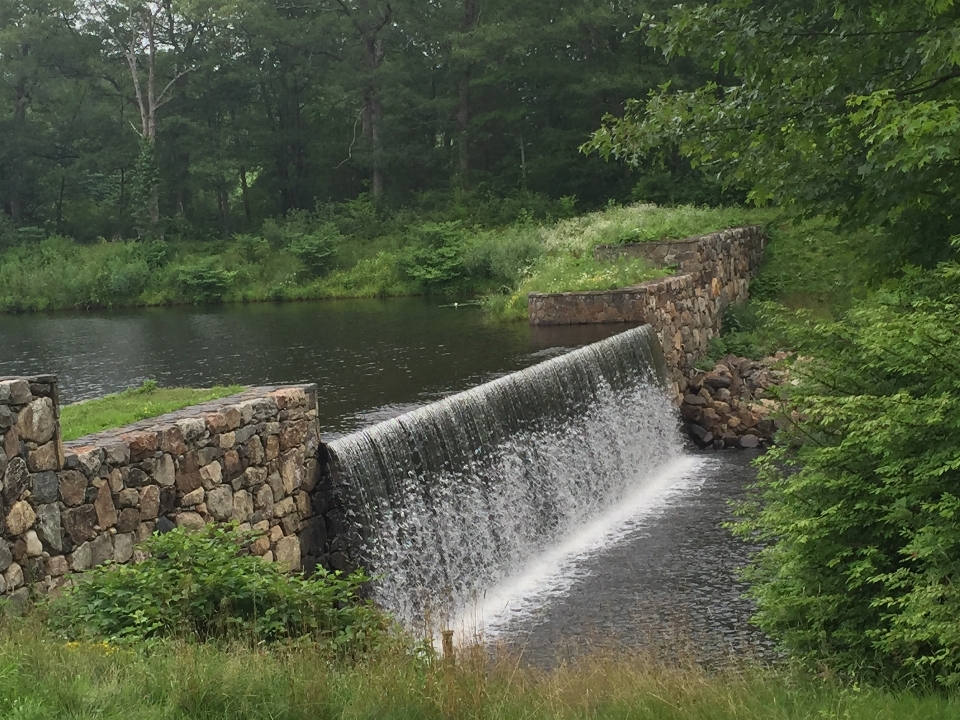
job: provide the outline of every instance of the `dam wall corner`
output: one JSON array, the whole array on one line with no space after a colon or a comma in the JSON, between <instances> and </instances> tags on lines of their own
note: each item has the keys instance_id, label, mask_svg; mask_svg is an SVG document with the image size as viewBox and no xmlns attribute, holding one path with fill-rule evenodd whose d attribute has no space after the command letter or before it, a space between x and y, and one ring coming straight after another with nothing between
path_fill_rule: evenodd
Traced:
<instances>
[{"instance_id":1,"label":"dam wall corner","mask_svg":"<svg viewBox=\"0 0 960 720\"><path fill-rule=\"evenodd\" d=\"M242 393L69 442L62 442L57 378L47 376L0 378L0 596L24 601L31 592L46 593L66 585L75 574L108 561L123 563L135 559L135 545L153 533L233 521L264 533L251 547L251 552L294 570L330 559L322 553L326 543L324 508L315 487L320 477L317 455L320 445L317 415L317 387L309 384L249 388Z\"/></svg>"},{"instance_id":2,"label":"dam wall corner","mask_svg":"<svg viewBox=\"0 0 960 720\"><path fill-rule=\"evenodd\" d=\"M760 265L767 238L763 226L746 226L680 240L596 246L593 253L597 260L609 260L623 256L644 258L657 267L676 267L676 274L631 287L608 290L555 293L531 293L528 298L529 323L539 326L602 323L647 323L657 331L665 357L672 391L678 400L683 396L696 363L708 349L710 341L720 333L723 314L727 307L748 300L750 279Z\"/></svg>"}]
</instances>

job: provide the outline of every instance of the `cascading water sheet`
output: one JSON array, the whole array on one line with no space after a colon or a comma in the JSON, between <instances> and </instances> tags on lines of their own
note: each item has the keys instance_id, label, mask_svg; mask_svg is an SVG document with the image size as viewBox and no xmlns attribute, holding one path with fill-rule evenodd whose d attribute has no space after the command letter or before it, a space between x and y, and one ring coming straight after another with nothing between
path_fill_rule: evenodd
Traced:
<instances>
[{"instance_id":1,"label":"cascading water sheet","mask_svg":"<svg viewBox=\"0 0 960 720\"><path fill-rule=\"evenodd\" d=\"M339 439L328 445L332 478L362 539L364 566L379 578L375 586L376 600L411 630L446 625L486 590L622 501L682 454L675 412L664 390L664 361L657 337L649 326L642 326L506 376Z\"/></svg>"}]
</instances>

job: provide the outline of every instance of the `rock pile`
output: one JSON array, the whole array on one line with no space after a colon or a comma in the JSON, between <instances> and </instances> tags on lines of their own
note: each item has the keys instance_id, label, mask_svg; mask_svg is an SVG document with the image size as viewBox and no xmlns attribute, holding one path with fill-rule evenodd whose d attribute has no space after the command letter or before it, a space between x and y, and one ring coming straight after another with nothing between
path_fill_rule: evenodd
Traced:
<instances>
[{"instance_id":1,"label":"rock pile","mask_svg":"<svg viewBox=\"0 0 960 720\"><path fill-rule=\"evenodd\" d=\"M701 448L757 448L770 443L778 426L775 418L782 406L771 390L785 381L786 371L776 368L786 356L785 352L758 361L730 355L722 358L711 371L693 373L688 380L688 389L682 400L680 409L685 428L695 443Z\"/></svg>"}]
</instances>

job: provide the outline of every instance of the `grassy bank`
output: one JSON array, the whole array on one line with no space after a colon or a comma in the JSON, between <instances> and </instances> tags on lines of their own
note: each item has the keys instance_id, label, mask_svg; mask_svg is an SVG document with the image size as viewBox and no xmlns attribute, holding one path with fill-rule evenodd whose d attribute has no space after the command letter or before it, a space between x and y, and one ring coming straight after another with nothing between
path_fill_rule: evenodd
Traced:
<instances>
[{"instance_id":1,"label":"grassy bank","mask_svg":"<svg viewBox=\"0 0 960 720\"><path fill-rule=\"evenodd\" d=\"M102 430L120 427L140 420L155 417L187 407L235 394L243 390L243 386L217 386L205 389L175 388L158 388L154 382L146 381L143 386L101 398L65 406L61 412L61 427L64 440L73 440Z\"/></svg>"},{"instance_id":2,"label":"grassy bank","mask_svg":"<svg viewBox=\"0 0 960 720\"><path fill-rule=\"evenodd\" d=\"M384 649L375 657L352 662L333 662L326 652L310 645L273 648L165 643L146 651L95 643L63 643L33 618L5 622L0 631L0 716L14 720L46 720L50 718L148 720L248 720L309 720L349 718L406 719L576 719L725 720L798 720L816 717L850 720L944 720L960 714L960 702L948 697L842 685L805 676L755 668L708 672L691 665L673 665L626 654L595 654L548 673L532 669L506 655L490 663L483 652L466 652L455 666L396 647Z\"/></svg>"},{"instance_id":3,"label":"grassy bank","mask_svg":"<svg viewBox=\"0 0 960 720\"><path fill-rule=\"evenodd\" d=\"M375 208L360 204L332 215L297 213L281 221L266 221L260 233L216 241L117 241L82 244L59 236L19 244L0 254L0 312L17 312L108 307L437 294L497 294L510 297L531 291L597 289L638 282L658 274L639 261L621 260L598 267L589 257L595 244L684 237L765 219L769 214L737 208L659 208L652 206L611 207L603 211L560 220L520 213L512 222L490 226L448 213L435 215L402 213L381 217ZM561 217L572 208L561 208L554 217Z\"/></svg>"}]
</instances>

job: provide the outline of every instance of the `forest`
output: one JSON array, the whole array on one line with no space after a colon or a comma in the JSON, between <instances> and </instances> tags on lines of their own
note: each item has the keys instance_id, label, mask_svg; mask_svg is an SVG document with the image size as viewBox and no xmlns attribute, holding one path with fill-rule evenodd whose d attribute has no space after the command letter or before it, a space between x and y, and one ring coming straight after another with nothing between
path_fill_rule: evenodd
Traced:
<instances>
[{"instance_id":1,"label":"forest","mask_svg":"<svg viewBox=\"0 0 960 720\"><path fill-rule=\"evenodd\" d=\"M720 184L695 171L673 151L654 153L637 169L578 151L606 114L621 113L625 101L665 84L689 88L716 75L681 58L669 61L634 29L657 3L539 0L527 3L469 0L414 2L410 0L245 0L238 2L175 0L1 0L0 15L0 201L7 245L55 234L85 242L120 238L204 240L258 230L263 220L368 197L380 207L410 206L429 211L456 203L496 205L503 198L526 197L536 216L547 200L574 199L583 210L630 199L715 203L723 196Z\"/></svg>"}]
</instances>

